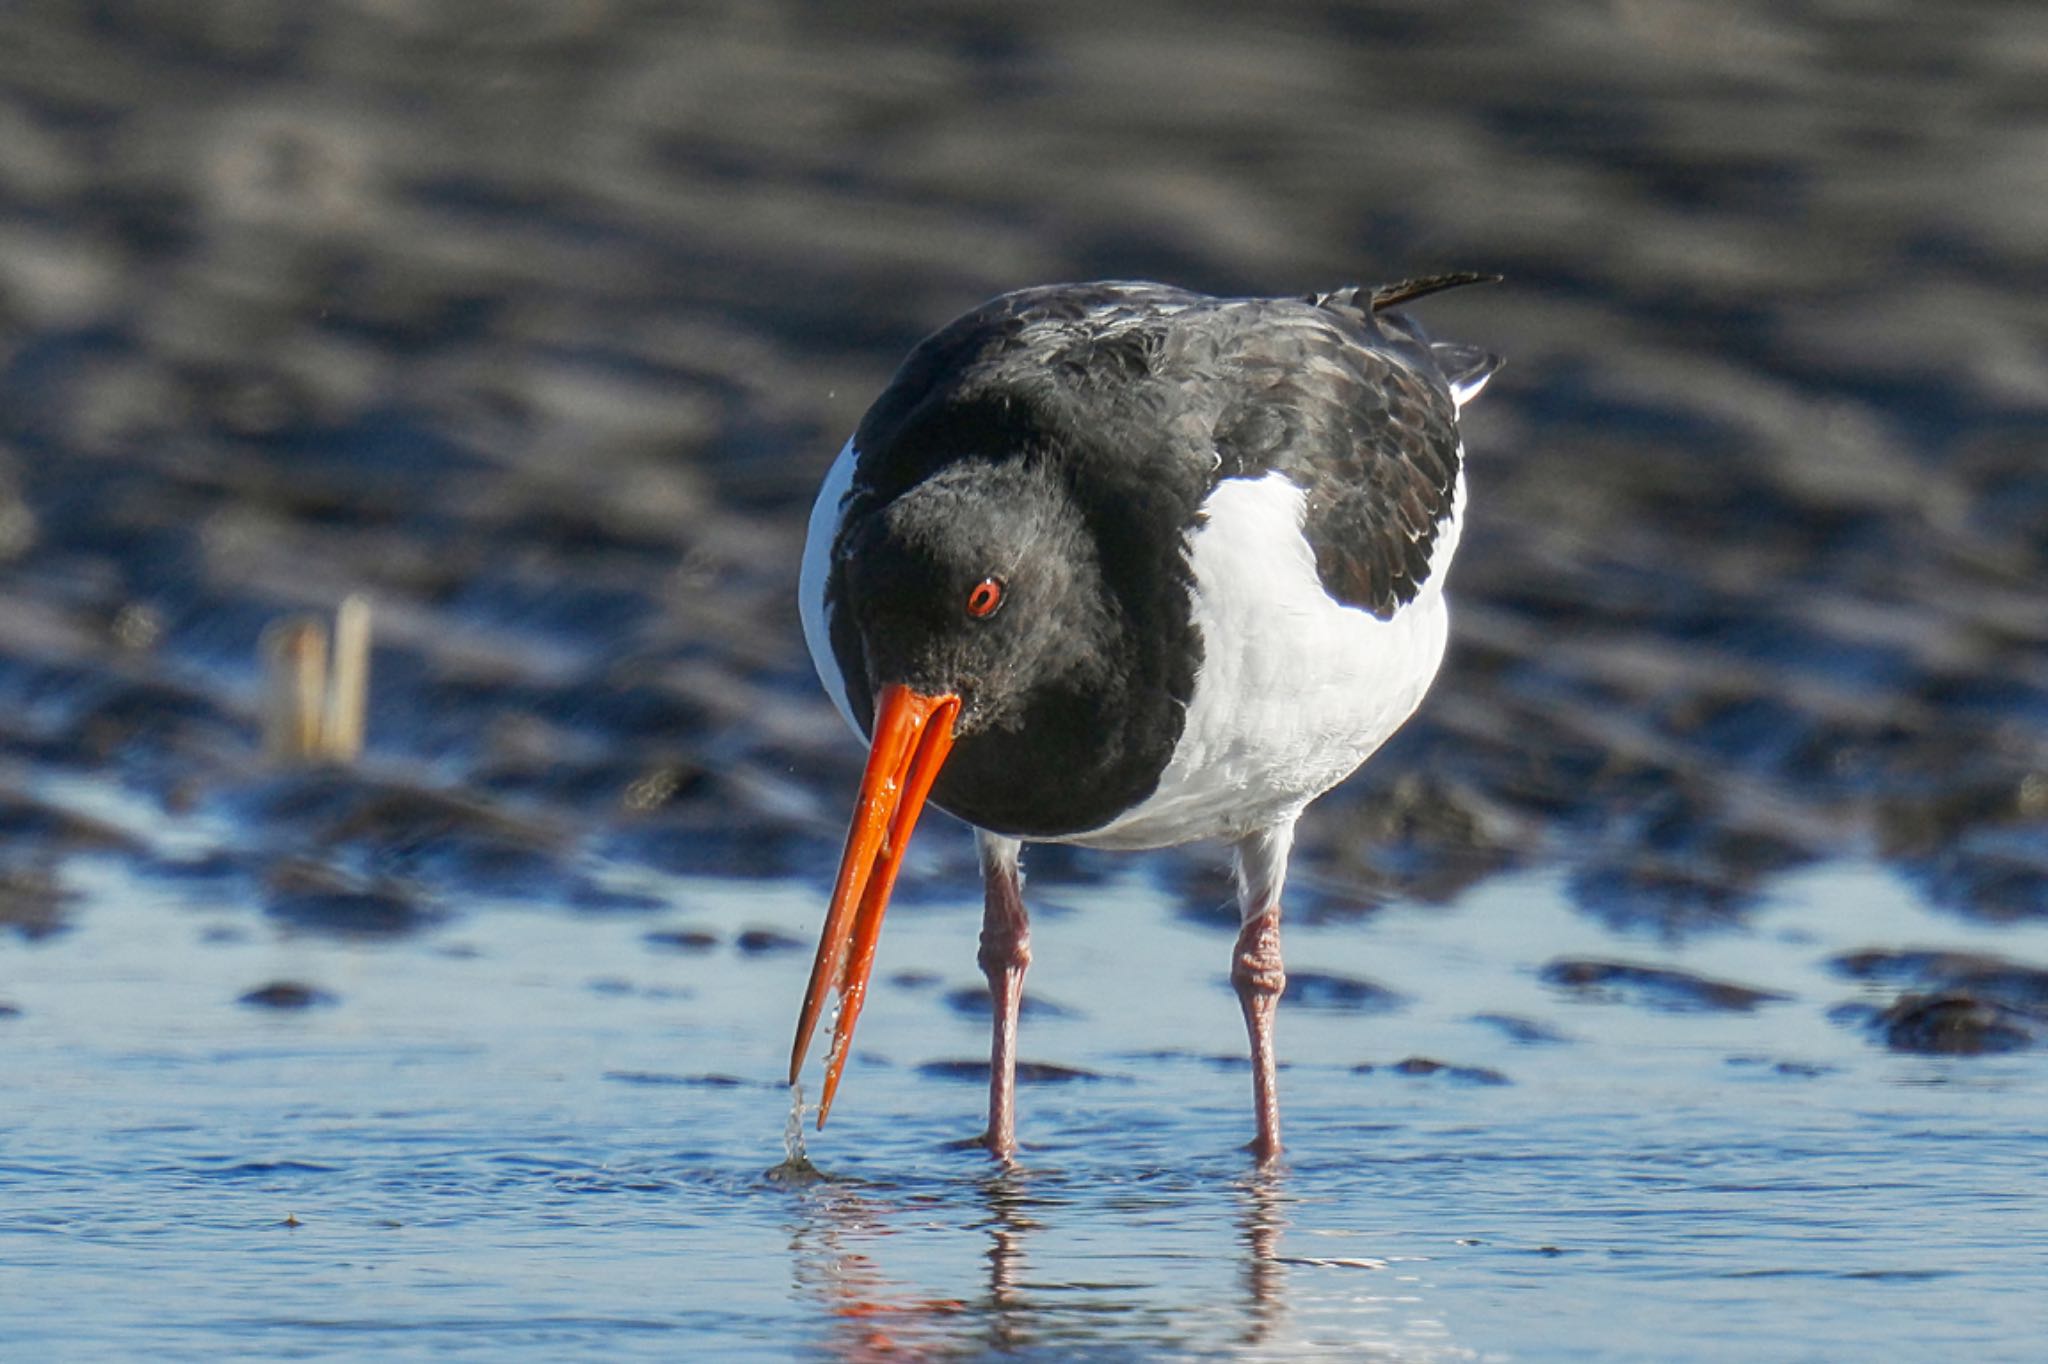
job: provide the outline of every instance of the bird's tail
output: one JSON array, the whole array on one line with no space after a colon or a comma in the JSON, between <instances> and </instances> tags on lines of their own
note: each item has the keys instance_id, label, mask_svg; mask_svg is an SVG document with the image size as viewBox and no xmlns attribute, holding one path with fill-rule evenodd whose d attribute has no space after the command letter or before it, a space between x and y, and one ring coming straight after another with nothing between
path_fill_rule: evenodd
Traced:
<instances>
[{"instance_id":1,"label":"bird's tail","mask_svg":"<svg viewBox=\"0 0 2048 1364\"><path fill-rule=\"evenodd\" d=\"M1369 294L1370 311L1379 312L1427 295L1453 288L1476 284L1499 283L1504 278L1499 274L1479 272L1449 272L1375 287Z\"/></svg>"},{"instance_id":2,"label":"bird's tail","mask_svg":"<svg viewBox=\"0 0 2048 1364\"><path fill-rule=\"evenodd\" d=\"M1315 306L1342 308L1375 315L1412 300L1448 289L1474 284L1501 282L1501 275L1476 272L1447 272L1369 288L1360 287L1310 296ZM1387 326L1428 349L1459 407L1478 395L1501 362L1500 356L1476 347L1429 341L1418 326L1404 317L1388 320Z\"/></svg>"},{"instance_id":3,"label":"bird's tail","mask_svg":"<svg viewBox=\"0 0 2048 1364\"><path fill-rule=\"evenodd\" d=\"M1448 272L1368 288L1355 287L1312 296L1311 301L1321 307L1346 307L1372 313L1377 313L1430 294L1466 285L1501 282L1503 277L1497 274L1478 272Z\"/></svg>"}]
</instances>

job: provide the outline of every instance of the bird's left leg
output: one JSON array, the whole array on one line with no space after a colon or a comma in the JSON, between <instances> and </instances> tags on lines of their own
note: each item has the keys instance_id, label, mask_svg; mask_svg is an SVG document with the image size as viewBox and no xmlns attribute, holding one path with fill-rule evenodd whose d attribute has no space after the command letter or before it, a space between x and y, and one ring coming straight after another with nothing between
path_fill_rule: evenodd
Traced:
<instances>
[{"instance_id":1,"label":"bird's left leg","mask_svg":"<svg viewBox=\"0 0 2048 1364\"><path fill-rule=\"evenodd\" d=\"M1022 900L1019 841L977 830L977 844L985 885L985 911L978 958L990 991L992 1023L990 1070L989 1126L981 1141L995 1157L1008 1162L1015 1151L1015 1083L1016 1045L1024 975L1031 961L1028 916Z\"/></svg>"},{"instance_id":2,"label":"bird's left leg","mask_svg":"<svg viewBox=\"0 0 2048 1364\"><path fill-rule=\"evenodd\" d=\"M1231 977L1245 1016L1252 1061L1256 1135L1250 1148L1261 1164L1276 1160L1281 1150L1273 1029L1274 1019L1286 982L1280 939L1281 895L1293 833L1292 819L1239 841L1234 850L1241 927L1234 950Z\"/></svg>"}]
</instances>

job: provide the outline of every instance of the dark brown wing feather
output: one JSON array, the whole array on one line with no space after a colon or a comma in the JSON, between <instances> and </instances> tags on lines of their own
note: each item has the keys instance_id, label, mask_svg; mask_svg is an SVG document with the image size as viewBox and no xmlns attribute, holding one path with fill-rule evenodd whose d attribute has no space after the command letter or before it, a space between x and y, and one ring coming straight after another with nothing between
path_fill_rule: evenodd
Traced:
<instances>
[{"instance_id":1,"label":"dark brown wing feather","mask_svg":"<svg viewBox=\"0 0 2048 1364\"><path fill-rule=\"evenodd\" d=\"M1415 597L1434 571L1440 531L1452 513L1460 461L1456 402L1428 347L1407 329L1387 330L1348 298L1411 297L1430 290L1421 281L1376 291L1356 290L1339 302L1271 306L1266 316L1243 334L1236 399L1217 423L1216 442L1226 476L1256 476L1277 470L1307 493L1304 527L1324 588L1336 600L1386 618Z\"/></svg>"}]
</instances>

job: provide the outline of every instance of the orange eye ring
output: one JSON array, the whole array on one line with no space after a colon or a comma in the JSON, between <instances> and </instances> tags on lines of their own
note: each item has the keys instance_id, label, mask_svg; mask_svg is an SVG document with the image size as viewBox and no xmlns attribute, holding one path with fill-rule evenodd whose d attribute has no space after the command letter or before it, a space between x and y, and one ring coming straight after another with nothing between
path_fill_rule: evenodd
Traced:
<instances>
[{"instance_id":1,"label":"orange eye ring","mask_svg":"<svg viewBox=\"0 0 2048 1364\"><path fill-rule=\"evenodd\" d=\"M967 595L965 609L968 615L977 619L985 619L994 614L1004 601L1004 583L996 577L987 577L974 586Z\"/></svg>"}]
</instances>

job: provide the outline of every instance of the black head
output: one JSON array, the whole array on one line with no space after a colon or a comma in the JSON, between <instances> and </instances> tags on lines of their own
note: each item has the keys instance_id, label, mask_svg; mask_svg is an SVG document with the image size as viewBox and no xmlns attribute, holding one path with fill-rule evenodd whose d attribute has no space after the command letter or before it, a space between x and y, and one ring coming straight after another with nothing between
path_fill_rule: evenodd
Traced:
<instances>
[{"instance_id":1,"label":"black head","mask_svg":"<svg viewBox=\"0 0 2048 1364\"><path fill-rule=\"evenodd\" d=\"M900 683L927 694L955 694L962 700L956 732L962 738L1020 728L1034 694L1050 687L1070 687L1101 666L1114 625L1092 538L1062 484L1036 461L1015 458L954 462L845 528L838 606L859 639L864 688L870 698L883 684Z\"/></svg>"},{"instance_id":2,"label":"black head","mask_svg":"<svg viewBox=\"0 0 2048 1364\"><path fill-rule=\"evenodd\" d=\"M879 690L895 684L929 697L958 696L957 739L931 798L983 829L1033 838L1098 828L1152 792L1177 740L1201 649L1192 629L1184 542L1214 466L1182 379L1150 372L1164 353L1165 320L1196 297L1150 286L1102 285L1024 291L994 300L919 344L863 419L853 442L859 459L843 503L826 595L832 651L853 717L872 735Z\"/></svg>"}]
</instances>

